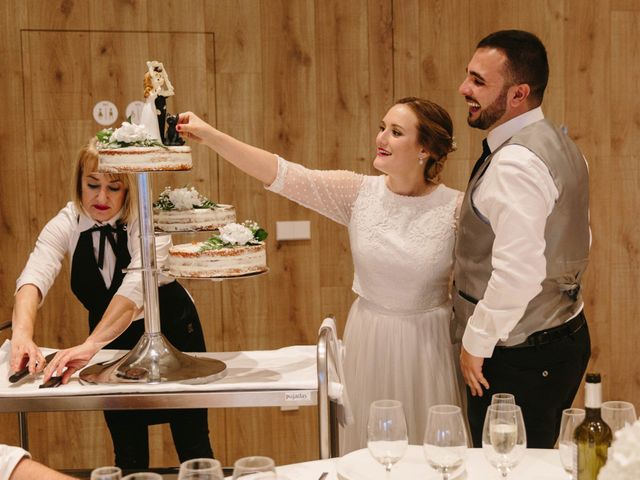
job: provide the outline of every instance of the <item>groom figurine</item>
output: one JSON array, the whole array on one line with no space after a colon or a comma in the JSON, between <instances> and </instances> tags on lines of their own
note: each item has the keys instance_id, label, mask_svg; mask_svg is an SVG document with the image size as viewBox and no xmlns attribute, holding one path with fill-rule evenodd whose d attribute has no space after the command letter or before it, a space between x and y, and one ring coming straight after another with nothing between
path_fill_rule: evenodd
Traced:
<instances>
[{"instance_id":1,"label":"groom figurine","mask_svg":"<svg viewBox=\"0 0 640 480\"><path fill-rule=\"evenodd\" d=\"M525 31L509 30L492 33L480 41L467 67L467 76L458 89L469 105L468 125L488 132L481 157L473 170L462 205L456 250L453 334L454 340L461 341L461 370L468 388L468 414L474 446L481 447L483 421L493 393L511 392L522 409L529 448L553 448L558 434L562 410L571 406L590 357L590 338L583 311L581 283L588 259L590 236L588 217L588 173L585 159L573 141L561 130L544 118L541 105L548 78L548 62L544 44L534 35Z\"/></svg>"}]
</instances>

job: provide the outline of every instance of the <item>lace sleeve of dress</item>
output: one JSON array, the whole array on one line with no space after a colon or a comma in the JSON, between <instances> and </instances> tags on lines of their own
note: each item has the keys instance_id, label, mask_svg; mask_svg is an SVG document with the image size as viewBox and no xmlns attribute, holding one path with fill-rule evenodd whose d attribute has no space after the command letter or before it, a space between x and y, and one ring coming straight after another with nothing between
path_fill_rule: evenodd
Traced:
<instances>
[{"instance_id":1,"label":"lace sleeve of dress","mask_svg":"<svg viewBox=\"0 0 640 480\"><path fill-rule=\"evenodd\" d=\"M273 183L266 188L317 212L343 225L348 225L351 215L352 207L358 195L364 179L364 175L344 170L317 170L309 169L298 164L289 162L278 156L278 171L277 176Z\"/></svg>"}]
</instances>

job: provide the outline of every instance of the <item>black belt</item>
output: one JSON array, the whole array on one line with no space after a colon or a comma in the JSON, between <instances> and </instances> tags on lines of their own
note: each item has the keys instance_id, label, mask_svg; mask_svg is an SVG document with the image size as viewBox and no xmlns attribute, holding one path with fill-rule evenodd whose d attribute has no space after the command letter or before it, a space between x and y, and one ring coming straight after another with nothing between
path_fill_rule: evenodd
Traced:
<instances>
[{"instance_id":1,"label":"black belt","mask_svg":"<svg viewBox=\"0 0 640 480\"><path fill-rule=\"evenodd\" d=\"M566 322L561 325L547 329L535 332L527 337L527 339L522 343L511 346L498 346L495 348L519 348L534 347L549 344L558 341L574 334L580 330L585 325L586 320L582 311L577 316Z\"/></svg>"}]
</instances>

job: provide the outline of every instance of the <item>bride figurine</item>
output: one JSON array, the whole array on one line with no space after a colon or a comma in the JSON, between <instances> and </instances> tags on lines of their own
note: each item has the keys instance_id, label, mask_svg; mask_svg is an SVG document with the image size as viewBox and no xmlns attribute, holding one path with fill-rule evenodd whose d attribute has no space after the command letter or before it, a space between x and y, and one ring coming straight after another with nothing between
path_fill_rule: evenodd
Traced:
<instances>
[{"instance_id":1,"label":"bride figurine","mask_svg":"<svg viewBox=\"0 0 640 480\"><path fill-rule=\"evenodd\" d=\"M166 112L166 97L174 95L174 89L161 62L153 61L147 61L148 70L144 77L144 94L145 100L141 115L141 122L152 137L164 143L164 136Z\"/></svg>"}]
</instances>

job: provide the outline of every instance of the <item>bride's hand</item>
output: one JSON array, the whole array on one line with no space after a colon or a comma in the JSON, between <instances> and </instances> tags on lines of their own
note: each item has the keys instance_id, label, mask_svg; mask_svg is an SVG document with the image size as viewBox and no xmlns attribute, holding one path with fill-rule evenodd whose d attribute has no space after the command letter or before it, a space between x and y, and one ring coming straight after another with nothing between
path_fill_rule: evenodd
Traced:
<instances>
[{"instance_id":1,"label":"bride's hand","mask_svg":"<svg viewBox=\"0 0 640 480\"><path fill-rule=\"evenodd\" d=\"M214 131L213 127L201 119L192 112L179 113L176 129L179 133L189 139L194 140L200 143L206 143L206 137Z\"/></svg>"}]
</instances>

